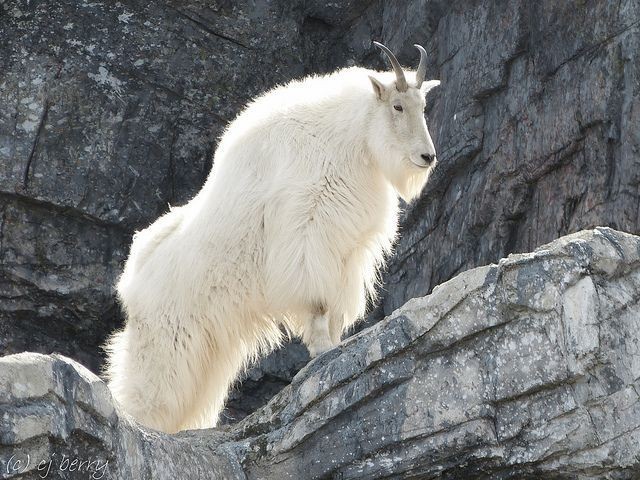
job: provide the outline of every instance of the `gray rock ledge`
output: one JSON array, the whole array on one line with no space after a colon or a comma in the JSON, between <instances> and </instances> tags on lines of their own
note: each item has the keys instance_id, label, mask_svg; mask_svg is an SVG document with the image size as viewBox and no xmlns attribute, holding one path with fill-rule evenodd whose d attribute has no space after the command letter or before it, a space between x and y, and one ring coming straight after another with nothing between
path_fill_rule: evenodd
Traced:
<instances>
[{"instance_id":1,"label":"gray rock ledge","mask_svg":"<svg viewBox=\"0 0 640 480\"><path fill-rule=\"evenodd\" d=\"M191 431L171 436L138 427L115 407L104 383L81 365L62 356L25 353L0 358L0 478L40 478L50 461L49 478L180 479L268 479L475 478L632 479L640 476L640 238L603 227L564 237L527 254L512 255L496 264L470 270L437 287L430 296L413 299L383 321L343 342L340 346L310 363L269 404L237 424L220 429Z\"/></svg>"}]
</instances>

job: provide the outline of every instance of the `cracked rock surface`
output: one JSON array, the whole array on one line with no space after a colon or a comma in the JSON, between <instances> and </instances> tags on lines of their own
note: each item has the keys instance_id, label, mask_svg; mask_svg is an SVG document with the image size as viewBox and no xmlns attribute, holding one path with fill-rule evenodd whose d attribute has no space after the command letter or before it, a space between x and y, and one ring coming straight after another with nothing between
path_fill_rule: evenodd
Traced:
<instances>
[{"instance_id":1,"label":"cracked rock surface","mask_svg":"<svg viewBox=\"0 0 640 480\"><path fill-rule=\"evenodd\" d=\"M1 454L1 471L12 471L6 478L37 478L36 462L52 460L52 468L59 468L63 459L97 460L90 468L101 468L115 479L223 478L228 479L368 479L372 478L517 479L636 479L640 474L640 238L603 227L568 235L530 253L513 255L494 264L470 270L435 288L432 294L409 301L390 316L311 362L271 402L240 422L220 429L192 431L172 436L141 429L120 414L104 384L84 367L62 356L25 353L0 358ZM16 463L30 455L30 470L17 472Z\"/></svg>"},{"instance_id":2,"label":"cracked rock surface","mask_svg":"<svg viewBox=\"0 0 640 480\"><path fill-rule=\"evenodd\" d=\"M387 315L413 297L423 295L458 272L493 261L514 252L526 252L565 234L601 225L640 234L640 4L635 0L615 2L522 2L449 2L439 10L442 14L429 41L443 86L434 99L430 130L434 132L441 167L417 204L407 212L396 252L385 281L385 295L381 308ZM408 46L420 37L419 30L395 40Z\"/></svg>"},{"instance_id":3,"label":"cracked rock surface","mask_svg":"<svg viewBox=\"0 0 640 480\"><path fill-rule=\"evenodd\" d=\"M565 234L602 225L640 234L640 5L636 0L571 2L514 0L503 1L413 0L394 2L359 0L159 1L0 0L0 352L6 354L27 350L68 355L98 373L102 360L101 343L123 321L112 291L135 229L143 228L174 204L182 204L200 188L209 170L218 135L248 100L274 85L309 73L324 72L351 64L388 68L370 40L379 39L395 51L403 64L416 66L415 42L426 46L429 76L443 80L428 100L427 116L439 157L438 167L422 198L406 210L395 257L390 260L378 309L371 313L369 325L462 271L500 259L510 253L528 251ZM282 388L308 359L305 348L296 343L251 369L242 387L232 393L226 417L230 422L244 417Z\"/></svg>"}]
</instances>

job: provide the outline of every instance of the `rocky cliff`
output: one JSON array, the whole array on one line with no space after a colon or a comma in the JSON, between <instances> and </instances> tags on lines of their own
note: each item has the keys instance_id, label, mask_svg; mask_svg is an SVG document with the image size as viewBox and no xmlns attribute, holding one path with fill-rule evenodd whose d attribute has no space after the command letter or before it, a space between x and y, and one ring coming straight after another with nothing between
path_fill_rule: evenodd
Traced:
<instances>
[{"instance_id":1,"label":"rocky cliff","mask_svg":"<svg viewBox=\"0 0 640 480\"><path fill-rule=\"evenodd\" d=\"M123 321L111 289L120 271L134 230L145 227L172 204L181 204L199 189L209 170L217 136L248 99L278 83L306 74L354 64L386 69L381 56L370 46L373 38L386 42L406 65L415 65L414 42L422 43L429 53L429 75L442 79L442 86L429 98L428 119L441 162L423 197L406 211L396 255L390 262L380 306L370 317L371 323L462 271L494 261L510 253L527 251L567 233L602 224L640 234L640 5L636 0L567 2L411 0L400 2L368 1L166 1L160 2L59 0L51 1L3 0L0 6L0 352L62 352L97 372L103 360L100 347L107 333ZM296 344L251 371L243 389L234 393L228 419L238 419L274 395L308 359L304 348Z\"/></svg>"},{"instance_id":2,"label":"rocky cliff","mask_svg":"<svg viewBox=\"0 0 640 480\"><path fill-rule=\"evenodd\" d=\"M26 353L0 358L0 462L3 478L36 478L46 472L54 478L174 479L357 479L390 478L492 479L636 479L640 471L640 238L603 227L565 237L528 254L513 255L494 264L470 270L435 288L431 295L412 300L388 317L311 362L268 405L238 423L219 430L190 431L171 436L139 428L120 413L104 383L78 363L61 356Z\"/></svg>"}]
</instances>

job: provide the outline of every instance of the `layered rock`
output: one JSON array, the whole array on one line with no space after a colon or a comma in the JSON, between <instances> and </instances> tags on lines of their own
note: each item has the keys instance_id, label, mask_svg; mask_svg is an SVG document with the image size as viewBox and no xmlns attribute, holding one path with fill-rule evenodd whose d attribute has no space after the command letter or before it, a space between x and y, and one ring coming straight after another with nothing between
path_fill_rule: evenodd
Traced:
<instances>
[{"instance_id":1,"label":"layered rock","mask_svg":"<svg viewBox=\"0 0 640 480\"><path fill-rule=\"evenodd\" d=\"M119 412L103 382L81 366L65 357L26 353L0 358L0 401L2 406L0 464L7 478L37 478L38 468L67 469L73 460L85 461L84 471L117 479L213 478L238 479L503 478L604 478L631 479L640 476L640 238L603 227L565 237L528 254L513 255L494 264L465 272L434 289L433 294L412 300L376 325L352 337L306 366L268 405L237 424L220 429L192 431L170 436L139 428ZM23 470L30 458L28 474Z\"/></svg>"}]
</instances>

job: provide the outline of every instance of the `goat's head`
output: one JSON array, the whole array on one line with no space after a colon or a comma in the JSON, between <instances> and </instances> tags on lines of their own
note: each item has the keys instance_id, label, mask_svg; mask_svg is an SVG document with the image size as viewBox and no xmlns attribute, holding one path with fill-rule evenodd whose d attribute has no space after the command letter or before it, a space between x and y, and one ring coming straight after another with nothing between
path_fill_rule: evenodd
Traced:
<instances>
[{"instance_id":1,"label":"goat's head","mask_svg":"<svg viewBox=\"0 0 640 480\"><path fill-rule=\"evenodd\" d=\"M380 167L392 183L396 186L403 197L413 197L420 192L403 192L402 186L412 177L420 177L426 179L436 162L436 151L424 118L425 98L428 91L440 84L439 80L425 81L426 71L426 51L419 45L414 46L420 51L421 59L414 79L413 72L408 72L409 81L395 56L388 48L377 42L373 43L387 55L396 76L393 80L376 75L369 76L376 99L376 104L373 113L368 134L368 142Z\"/></svg>"}]
</instances>

